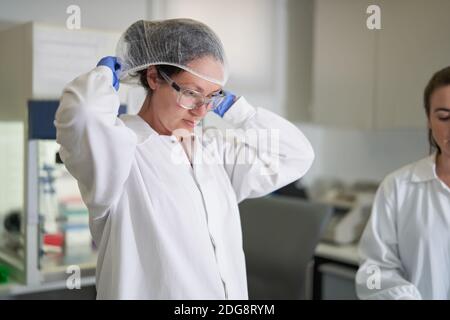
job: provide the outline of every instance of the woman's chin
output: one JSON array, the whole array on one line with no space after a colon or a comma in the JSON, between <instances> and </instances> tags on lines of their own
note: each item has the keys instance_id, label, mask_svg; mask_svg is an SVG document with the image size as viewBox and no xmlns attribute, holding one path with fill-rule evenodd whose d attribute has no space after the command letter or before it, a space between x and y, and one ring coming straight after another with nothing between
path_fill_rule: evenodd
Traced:
<instances>
[{"instance_id":1,"label":"woman's chin","mask_svg":"<svg viewBox=\"0 0 450 320\"><path fill-rule=\"evenodd\" d=\"M182 123L179 125L178 125L176 129L172 131L172 134L178 136L187 136L191 135L194 130L194 128L186 124Z\"/></svg>"},{"instance_id":2,"label":"woman's chin","mask_svg":"<svg viewBox=\"0 0 450 320\"><path fill-rule=\"evenodd\" d=\"M193 130L195 128L196 124L195 122L183 119L182 121L183 125L183 127L190 128L188 129Z\"/></svg>"}]
</instances>

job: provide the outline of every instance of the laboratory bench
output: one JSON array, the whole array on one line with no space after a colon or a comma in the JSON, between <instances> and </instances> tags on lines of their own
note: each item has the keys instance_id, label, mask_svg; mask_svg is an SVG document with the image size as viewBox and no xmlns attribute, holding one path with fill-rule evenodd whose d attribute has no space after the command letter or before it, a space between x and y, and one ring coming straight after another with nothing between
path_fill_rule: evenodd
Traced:
<instances>
[{"instance_id":1,"label":"laboratory bench","mask_svg":"<svg viewBox=\"0 0 450 320\"><path fill-rule=\"evenodd\" d=\"M74 300L86 299L91 300L95 299L96 295L95 286L95 276L83 276L80 281L80 289L67 289L67 280L65 279L44 283L37 285L24 285L19 283L15 283L13 280L6 284L0 284L0 300L19 300L26 299L35 300L33 299L41 300L54 299L63 300L67 299ZM62 278L63 274L60 275Z\"/></svg>"},{"instance_id":2,"label":"laboratory bench","mask_svg":"<svg viewBox=\"0 0 450 320\"><path fill-rule=\"evenodd\" d=\"M76 273L62 262L69 261L67 258L54 258L52 262L47 256L45 269L40 272L40 281L33 283L27 283L13 276L10 277L7 283L0 284L0 300L35 299L56 299L60 300L69 299L95 299L96 295L95 286L95 275L96 265L95 261L75 264L79 267L80 283L80 289L69 289L68 284L69 278ZM92 254L91 260L96 255Z\"/></svg>"},{"instance_id":3,"label":"laboratory bench","mask_svg":"<svg viewBox=\"0 0 450 320\"><path fill-rule=\"evenodd\" d=\"M316 248L311 270L310 299L318 300L341 299L357 299L355 291L354 279L358 268L358 263L357 244L343 245L335 245L330 243L322 242ZM67 289L67 281L68 275L65 265L58 266L54 266L43 273L43 282L35 285L29 285L21 284L13 279L7 284L0 284L0 299L95 299L96 294L95 287L95 263L86 263L80 265L81 271L81 289L75 289L71 290Z\"/></svg>"}]
</instances>

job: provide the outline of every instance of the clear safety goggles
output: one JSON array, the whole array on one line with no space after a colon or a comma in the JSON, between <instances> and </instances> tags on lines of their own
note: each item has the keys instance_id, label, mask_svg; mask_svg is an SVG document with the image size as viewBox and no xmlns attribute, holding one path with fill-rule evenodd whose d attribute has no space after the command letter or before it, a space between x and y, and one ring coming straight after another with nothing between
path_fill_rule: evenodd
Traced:
<instances>
[{"instance_id":1,"label":"clear safety goggles","mask_svg":"<svg viewBox=\"0 0 450 320\"><path fill-rule=\"evenodd\" d=\"M180 106L186 109L190 110L198 108L206 104L209 110L213 110L219 106L224 100L226 96L222 90L218 93L209 98L198 92L194 90L187 88L183 88L181 87L167 75L163 71L158 71L159 73L164 79L178 94L177 101Z\"/></svg>"}]
</instances>

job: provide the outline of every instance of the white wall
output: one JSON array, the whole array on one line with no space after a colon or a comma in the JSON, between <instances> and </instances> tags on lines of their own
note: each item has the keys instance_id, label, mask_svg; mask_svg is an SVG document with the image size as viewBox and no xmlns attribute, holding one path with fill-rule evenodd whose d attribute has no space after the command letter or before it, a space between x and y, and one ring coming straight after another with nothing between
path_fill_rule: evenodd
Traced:
<instances>
[{"instance_id":1,"label":"white wall","mask_svg":"<svg viewBox=\"0 0 450 320\"><path fill-rule=\"evenodd\" d=\"M110 0L40 0L36 1L28 0L2 0L0 3L0 30L18 23L33 21L66 26L66 21L69 15L65 12L68 6L74 4L78 5L81 10L81 28L87 28L102 29L116 31L122 31L133 22L140 19L146 19L150 12L149 0L134 0L130 1Z\"/></svg>"},{"instance_id":2,"label":"white wall","mask_svg":"<svg viewBox=\"0 0 450 320\"><path fill-rule=\"evenodd\" d=\"M312 86L313 37L313 20L314 4L312 0L289 0L287 3L287 16L288 22L286 39L288 44L286 59L287 59L285 88L286 96L285 103L286 115L292 121L309 121L312 117L310 107L311 102Z\"/></svg>"},{"instance_id":3,"label":"white wall","mask_svg":"<svg viewBox=\"0 0 450 320\"><path fill-rule=\"evenodd\" d=\"M367 131L354 129L341 129L309 124L303 124L299 123L298 126L310 140L314 148L316 155L315 163L303 180L308 185L318 178L337 178L346 183L352 183L360 180L379 182L389 173L407 164L418 160L427 155L429 150L426 130L416 129L404 129Z\"/></svg>"}]
</instances>

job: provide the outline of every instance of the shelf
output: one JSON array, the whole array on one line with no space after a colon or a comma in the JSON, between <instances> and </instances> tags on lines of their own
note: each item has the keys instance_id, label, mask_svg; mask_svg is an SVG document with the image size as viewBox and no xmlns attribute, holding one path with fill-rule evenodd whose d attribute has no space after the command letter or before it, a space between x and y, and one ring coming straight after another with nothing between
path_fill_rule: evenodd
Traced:
<instances>
[{"instance_id":1,"label":"shelf","mask_svg":"<svg viewBox=\"0 0 450 320\"><path fill-rule=\"evenodd\" d=\"M1 247L0 256L0 261L2 261L17 269L19 271L24 271L24 261L19 257L15 254L12 252L7 252L8 249L2 248Z\"/></svg>"}]
</instances>

